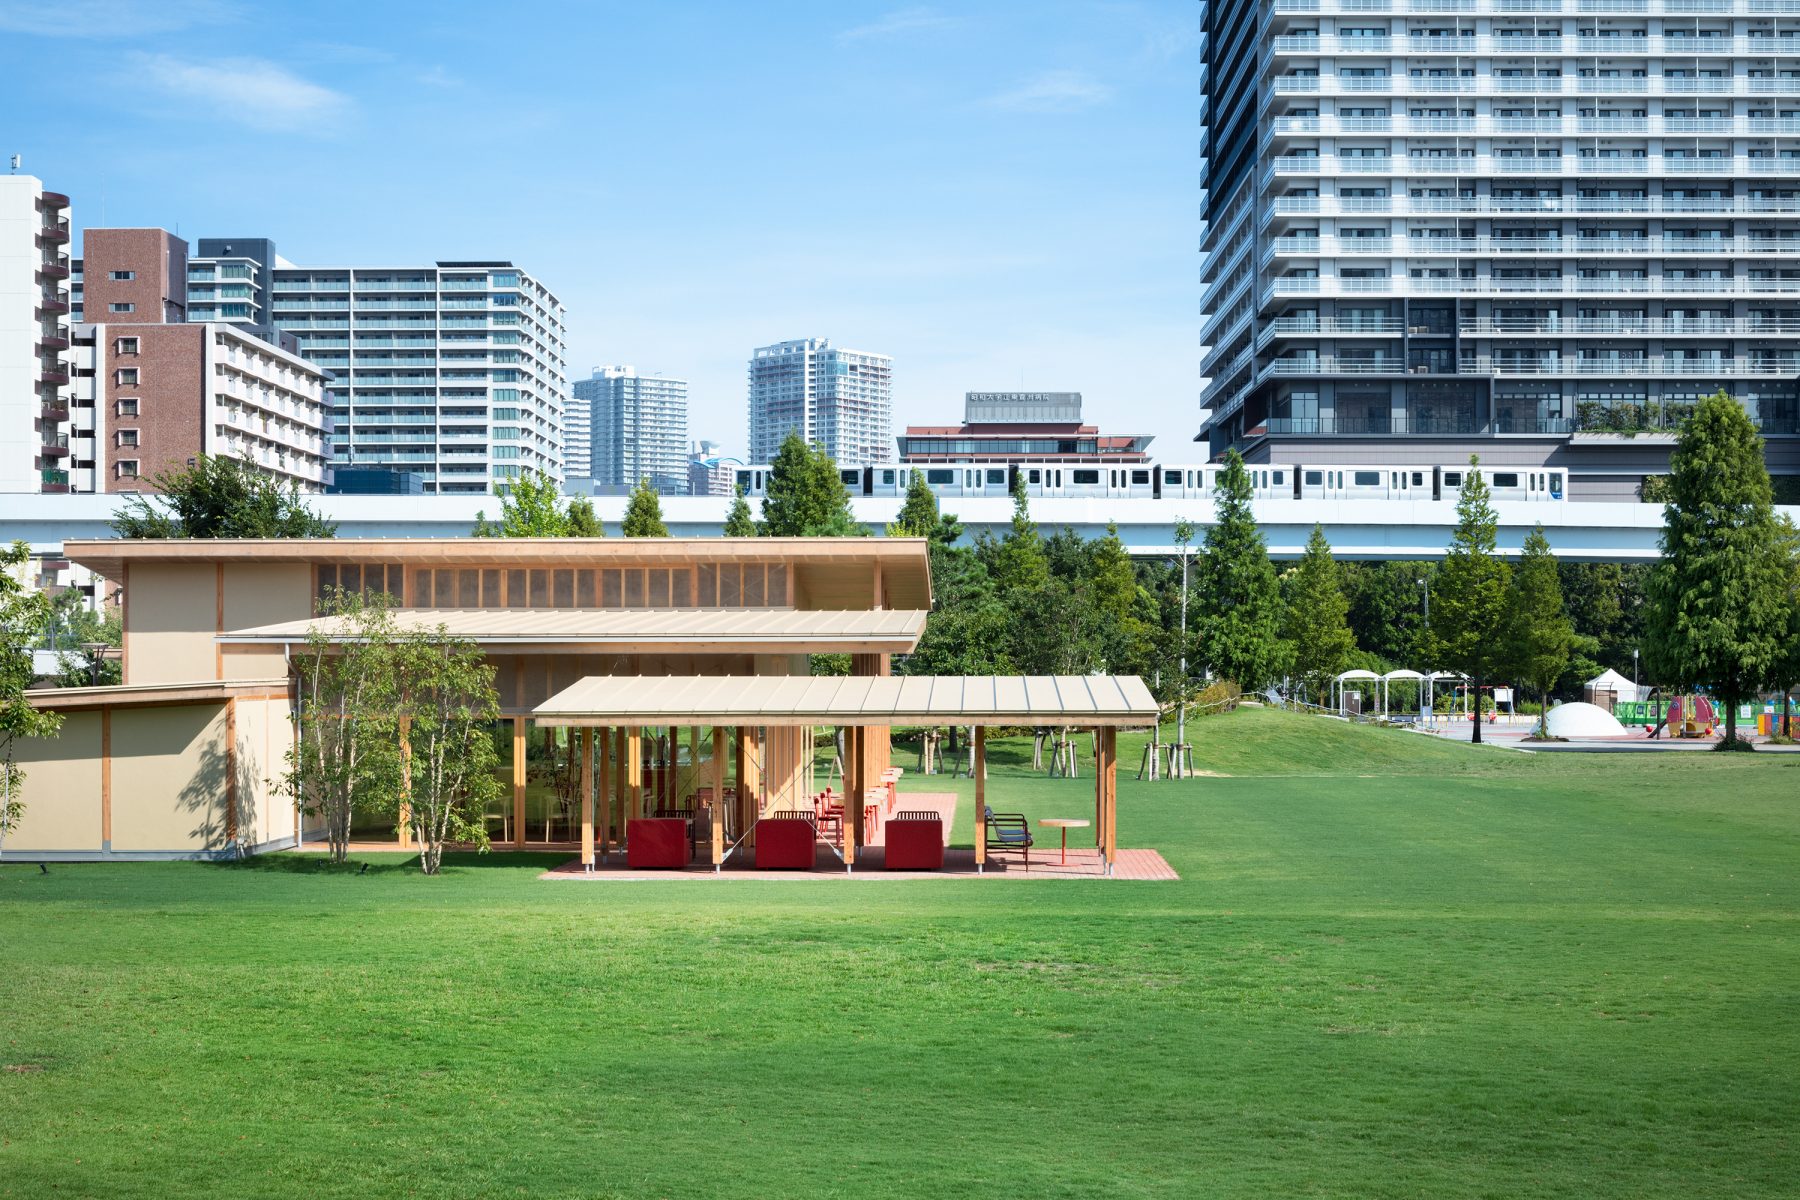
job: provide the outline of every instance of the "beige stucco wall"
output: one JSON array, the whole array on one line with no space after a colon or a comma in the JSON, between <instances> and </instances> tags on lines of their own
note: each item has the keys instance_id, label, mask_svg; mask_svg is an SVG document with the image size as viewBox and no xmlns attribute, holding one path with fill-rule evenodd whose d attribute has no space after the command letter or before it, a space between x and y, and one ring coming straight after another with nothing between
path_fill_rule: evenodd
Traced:
<instances>
[{"instance_id":1,"label":"beige stucco wall","mask_svg":"<svg viewBox=\"0 0 1800 1200\"><path fill-rule=\"evenodd\" d=\"M101 767L101 715L98 711L67 714L57 737L16 741L15 757L25 774L22 800L25 806L20 828L5 839L7 853L30 850L73 851L99 850L102 839Z\"/></svg>"},{"instance_id":2,"label":"beige stucco wall","mask_svg":"<svg viewBox=\"0 0 1800 1200\"><path fill-rule=\"evenodd\" d=\"M237 741L239 761L239 831L242 839L253 847L295 835L295 815L292 801L278 792L276 782L287 767L285 756L292 743L293 732L287 698L255 699L240 697L237 702Z\"/></svg>"},{"instance_id":3,"label":"beige stucco wall","mask_svg":"<svg viewBox=\"0 0 1800 1200\"><path fill-rule=\"evenodd\" d=\"M224 629L232 630L307 618L312 615L313 588L311 567L305 564L231 564L225 568Z\"/></svg>"},{"instance_id":4,"label":"beige stucco wall","mask_svg":"<svg viewBox=\"0 0 1800 1200\"><path fill-rule=\"evenodd\" d=\"M217 572L213 566L184 564L162 565L132 565L126 587L126 627L124 653L124 683L136 685L210 680L216 678Z\"/></svg>"},{"instance_id":5,"label":"beige stucco wall","mask_svg":"<svg viewBox=\"0 0 1800 1200\"><path fill-rule=\"evenodd\" d=\"M226 847L226 705L220 702L176 706L122 708L114 711L112 733L112 848L115 852L220 850Z\"/></svg>"}]
</instances>

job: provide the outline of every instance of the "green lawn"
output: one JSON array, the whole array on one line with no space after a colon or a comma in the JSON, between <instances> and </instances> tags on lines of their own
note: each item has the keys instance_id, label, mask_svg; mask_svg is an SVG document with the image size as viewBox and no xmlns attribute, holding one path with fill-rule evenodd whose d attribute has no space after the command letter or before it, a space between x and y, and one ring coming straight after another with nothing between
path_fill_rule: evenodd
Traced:
<instances>
[{"instance_id":1,"label":"green lawn","mask_svg":"<svg viewBox=\"0 0 1800 1200\"><path fill-rule=\"evenodd\" d=\"M393 855L359 876L287 855L236 865L0 867L0 1196L843 1196L1793 1196L1800 1173L1800 759L1767 755L1533 756L1258 710L1196 722L1197 765L1227 775L1179 784L1121 781L1121 844L1161 848L1183 881L551 884L534 879L549 859L491 855L425 880ZM994 803L1044 816L1089 810L1092 780L1050 783L1021 771L1013 742L995 746Z\"/></svg>"}]
</instances>

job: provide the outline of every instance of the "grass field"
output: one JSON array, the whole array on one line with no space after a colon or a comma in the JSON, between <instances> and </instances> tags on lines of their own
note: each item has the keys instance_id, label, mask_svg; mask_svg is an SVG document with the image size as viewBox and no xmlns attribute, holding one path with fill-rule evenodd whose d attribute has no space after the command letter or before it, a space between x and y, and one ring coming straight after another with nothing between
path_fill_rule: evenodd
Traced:
<instances>
[{"instance_id":1,"label":"grass field","mask_svg":"<svg viewBox=\"0 0 1800 1200\"><path fill-rule=\"evenodd\" d=\"M1534 756L1260 710L1197 723L1197 765L1224 775L1180 784L1120 781L1120 843L1160 848L1182 881L545 884L546 859L494 854L426 880L395 856L356 876L287 855L237 865L0 866L0 1196L1284 1196L1793 1196L1800 1164L1800 759L1767 755ZM1091 780L1051 783L1023 772L1015 743L995 747L994 803L1042 816L1091 809Z\"/></svg>"}]
</instances>

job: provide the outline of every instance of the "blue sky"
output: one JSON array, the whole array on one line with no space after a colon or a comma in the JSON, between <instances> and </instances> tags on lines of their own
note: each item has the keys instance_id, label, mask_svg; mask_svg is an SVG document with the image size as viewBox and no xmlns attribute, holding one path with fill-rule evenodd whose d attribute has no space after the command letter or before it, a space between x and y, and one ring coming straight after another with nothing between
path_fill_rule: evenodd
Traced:
<instances>
[{"instance_id":1,"label":"blue sky","mask_svg":"<svg viewBox=\"0 0 1800 1200\"><path fill-rule=\"evenodd\" d=\"M290 261L322 264L509 258L547 282L568 307L570 378L615 361L691 380L691 433L743 448L745 363L752 346L806 335L895 356L896 424L959 420L964 390L1083 390L1089 417L1111 432L1152 432L1164 457L1191 457L1197 389L1197 6L1189 0L941 4L492 3L316 0L308 4L217 0L0 0L2 151L73 199L75 224L176 227L185 237L270 235Z\"/></svg>"}]
</instances>

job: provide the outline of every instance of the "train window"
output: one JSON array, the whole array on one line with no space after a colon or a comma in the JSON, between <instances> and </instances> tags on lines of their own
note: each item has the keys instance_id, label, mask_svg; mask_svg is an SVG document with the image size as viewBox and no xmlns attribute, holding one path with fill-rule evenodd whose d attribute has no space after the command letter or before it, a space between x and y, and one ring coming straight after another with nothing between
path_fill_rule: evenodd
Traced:
<instances>
[{"instance_id":1,"label":"train window","mask_svg":"<svg viewBox=\"0 0 1800 1200\"><path fill-rule=\"evenodd\" d=\"M1454 488L1460 488L1462 484L1462 473L1459 471L1445 471L1443 478L1443 482L1444 486Z\"/></svg>"},{"instance_id":2,"label":"train window","mask_svg":"<svg viewBox=\"0 0 1800 1200\"><path fill-rule=\"evenodd\" d=\"M1279 486L1283 485L1285 472L1276 470L1273 474L1273 481L1274 485Z\"/></svg>"},{"instance_id":3,"label":"train window","mask_svg":"<svg viewBox=\"0 0 1800 1200\"><path fill-rule=\"evenodd\" d=\"M927 469L926 474L927 483L936 486L944 486L951 485L955 479L955 471L946 469Z\"/></svg>"},{"instance_id":4,"label":"train window","mask_svg":"<svg viewBox=\"0 0 1800 1200\"><path fill-rule=\"evenodd\" d=\"M861 471L858 469L844 469L840 471L840 475L844 483L848 485L860 485L861 479Z\"/></svg>"},{"instance_id":5,"label":"train window","mask_svg":"<svg viewBox=\"0 0 1800 1200\"><path fill-rule=\"evenodd\" d=\"M1151 472L1147 470L1135 470L1131 473L1133 485L1151 483Z\"/></svg>"},{"instance_id":6,"label":"train window","mask_svg":"<svg viewBox=\"0 0 1800 1200\"><path fill-rule=\"evenodd\" d=\"M1323 484L1323 473L1319 471L1308 471L1304 473L1304 481L1306 485L1317 486Z\"/></svg>"},{"instance_id":7,"label":"train window","mask_svg":"<svg viewBox=\"0 0 1800 1200\"><path fill-rule=\"evenodd\" d=\"M895 472L892 470L883 470L881 473L881 482L885 485L893 484L895 481Z\"/></svg>"},{"instance_id":8,"label":"train window","mask_svg":"<svg viewBox=\"0 0 1800 1200\"><path fill-rule=\"evenodd\" d=\"M1519 474L1514 472L1506 472L1494 474L1494 486L1504 488L1519 488Z\"/></svg>"},{"instance_id":9,"label":"train window","mask_svg":"<svg viewBox=\"0 0 1800 1200\"><path fill-rule=\"evenodd\" d=\"M1028 472L1028 481L1032 484L1040 484L1042 477L1042 472L1038 469L1030 469Z\"/></svg>"},{"instance_id":10,"label":"train window","mask_svg":"<svg viewBox=\"0 0 1800 1200\"><path fill-rule=\"evenodd\" d=\"M1411 485L1415 487L1423 486L1423 472L1411 472Z\"/></svg>"},{"instance_id":11,"label":"train window","mask_svg":"<svg viewBox=\"0 0 1800 1200\"><path fill-rule=\"evenodd\" d=\"M751 473L748 471L738 471L736 474L736 483L738 487L749 489L751 481Z\"/></svg>"},{"instance_id":12,"label":"train window","mask_svg":"<svg viewBox=\"0 0 1800 1200\"><path fill-rule=\"evenodd\" d=\"M1553 495L1560 495L1562 488L1562 477L1560 473L1551 473L1550 478L1550 490Z\"/></svg>"},{"instance_id":13,"label":"train window","mask_svg":"<svg viewBox=\"0 0 1800 1200\"><path fill-rule=\"evenodd\" d=\"M1076 469L1071 471L1071 480L1074 485L1097 485L1099 481L1099 470L1085 469Z\"/></svg>"},{"instance_id":14,"label":"train window","mask_svg":"<svg viewBox=\"0 0 1800 1200\"><path fill-rule=\"evenodd\" d=\"M1165 470L1163 473L1163 482L1168 485L1180 485L1182 478L1182 473L1178 471Z\"/></svg>"},{"instance_id":15,"label":"train window","mask_svg":"<svg viewBox=\"0 0 1800 1200\"><path fill-rule=\"evenodd\" d=\"M995 484L1004 485L1006 482L1006 473L1005 469L988 469L986 473L986 480L988 484Z\"/></svg>"}]
</instances>

